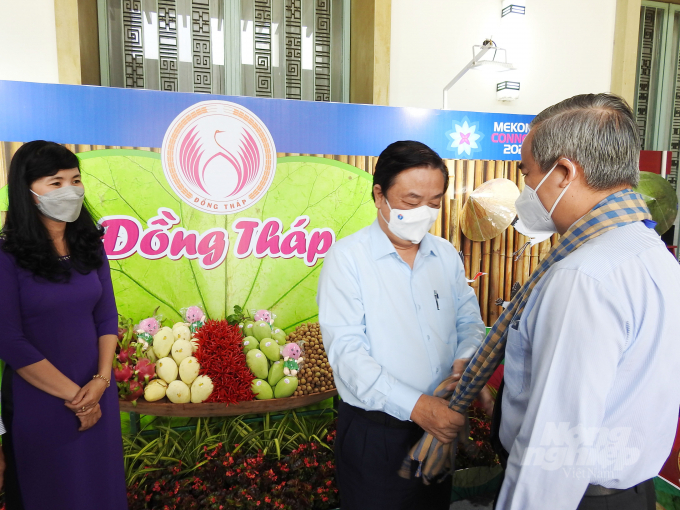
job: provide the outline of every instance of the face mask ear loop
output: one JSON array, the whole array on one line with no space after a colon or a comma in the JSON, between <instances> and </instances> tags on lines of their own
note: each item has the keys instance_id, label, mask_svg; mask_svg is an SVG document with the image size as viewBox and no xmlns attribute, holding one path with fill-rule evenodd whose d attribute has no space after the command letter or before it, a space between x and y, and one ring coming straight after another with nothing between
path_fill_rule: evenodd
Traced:
<instances>
[{"instance_id":1,"label":"face mask ear loop","mask_svg":"<svg viewBox=\"0 0 680 510\"><path fill-rule=\"evenodd\" d=\"M383 220L386 224L389 224L388 220L386 220L383 214L381 209L379 207L379 212ZM392 209L385 195L385 201L389 208L391 212L392 210Z\"/></svg>"},{"instance_id":2,"label":"face mask ear loop","mask_svg":"<svg viewBox=\"0 0 680 510\"><path fill-rule=\"evenodd\" d=\"M555 164L551 169L540 182L534 190L536 193L541 186L544 183L554 170L558 164L559 163L555 163Z\"/></svg>"},{"instance_id":3,"label":"face mask ear loop","mask_svg":"<svg viewBox=\"0 0 680 510\"><path fill-rule=\"evenodd\" d=\"M549 214L551 217L556 207L559 203L562 198L567 191L571 184L572 183L569 183L558 197L554 204L549 212Z\"/></svg>"}]
</instances>

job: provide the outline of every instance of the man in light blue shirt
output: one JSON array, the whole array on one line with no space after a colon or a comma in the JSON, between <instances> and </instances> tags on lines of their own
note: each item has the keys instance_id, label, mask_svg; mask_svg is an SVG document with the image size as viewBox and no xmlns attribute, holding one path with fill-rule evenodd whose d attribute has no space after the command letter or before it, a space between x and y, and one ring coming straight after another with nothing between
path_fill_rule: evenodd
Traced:
<instances>
[{"instance_id":1,"label":"man in light blue shirt","mask_svg":"<svg viewBox=\"0 0 680 510\"><path fill-rule=\"evenodd\" d=\"M647 220L616 227L590 240L551 266L535 286L520 318L510 325L506 346L504 379L499 438L506 452L500 452L508 464L496 508L500 510L648 510L655 509L654 478L672 449L680 403L680 346L677 317L680 312L680 267ZM530 230L550 230L565 235L575 223L614 194L635 187L639 179L639 137L632 112L622 99L606 94L574 96L544 111L536 118L522 148L521 168L530 198L517 203L518 214Z\"/></svg>"},{"instance_id":2,"label":"man in light blue shirt","mask_svg":"<svg viewBox=\"0 0 680 510\"><path fill-rule=\"evenodd\" d=\"M427 146L417 142L398 142L389 146L379 157L374 177L374 198L378 212L376 221L370 226L337 242L326 256L320 277L318 294L319 318L326 351L342 401L339 413L336 457L338 481L343 510L363 509L449 509L451 481L425 486L419 478L407 480L397 476L403 460L425 429L444 442L451 442L460 426L459 416L448 408L445 400L431 396L435 388L454 371L460 374L483 338L485 331L475 294L467 283L460 258L450 243L427 233L437 217L448 182L448 170L441 158Z\"/></svg>"}]
</instances>

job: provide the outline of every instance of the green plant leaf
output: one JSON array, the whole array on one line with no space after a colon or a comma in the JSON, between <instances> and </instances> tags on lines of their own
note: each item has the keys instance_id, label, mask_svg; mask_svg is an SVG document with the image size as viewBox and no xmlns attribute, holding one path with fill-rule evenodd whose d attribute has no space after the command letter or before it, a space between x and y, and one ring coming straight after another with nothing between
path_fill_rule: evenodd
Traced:
<instances>
[{"instance_id":1,"label":"green plant leaf","mask_svg":"<svg viewBox=\"0 0 680 510\"><path fill-rule=\"evenodd\" d=\"M322 258L312 268L296 257L289 259L251 256L241 259L235 257L237 234L231 227L240 218L266 219L274 216L282 221L284 233L298 216L307 215L311 219L306 231L324 227L333 229L338 240L370 224L376 216L371 196L372 180L370 175L349 165L325 158L305 157L286 157L278 159L275 179L265 197L248 209L233 215L215 215L202 212L188 206L175 195L164 177L159 154L133 150L103 150L79 154L87 198L97 216L126 215L135 218L143 225L162 207L170 208L180 216L182 222L176 226L202 233L209 229L219 227L228 231L230 245L225 262L213 270L203 270L197 260L182 259L175 261L167 259L147 260L136 254L127 259L111 261L112 276L119 310L124 316L139 319L160 304L160 314L173 321L181 319L180 309L193 305L201 305L210 318L220 319L232 315L248 314L251 309L268 309L277 315L276 326L289 331L300 323L316 320L318 311L315 299Z\"/></svg>"}]
</instances>

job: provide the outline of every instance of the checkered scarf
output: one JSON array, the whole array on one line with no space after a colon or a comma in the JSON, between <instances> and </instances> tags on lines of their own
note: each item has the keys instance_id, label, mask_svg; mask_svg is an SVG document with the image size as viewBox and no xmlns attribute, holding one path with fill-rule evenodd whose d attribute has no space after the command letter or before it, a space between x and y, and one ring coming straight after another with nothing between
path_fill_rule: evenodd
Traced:
<instances>
[{"instance_id":1,"label":"checkered scarf","mask_svg":"<svg viewBox=\"0 0 680 510\"><path fill-rule=\"evenodd\" d=\"M500 316L478 349L464 372L453 393L446 391L446 386L452 382L448 379L440 384L434 392L435 396L451 400L449 408L463 415L469 406L476 398L504 357L508 329L512 321L519 319L534 288L541 278L553 264L561 260L587 242L610 230L633 223L652 218L642 196L629 190L622 190L611 195L598 204L593 209L570 228L540 264ZM425 484L442 478L454 468L457 442L442 444L427 432L423 437L411 450L400 470L400 475L409 479L413 460L419 463L415 476L422 476Z\"/></svg>"}]
</instances>

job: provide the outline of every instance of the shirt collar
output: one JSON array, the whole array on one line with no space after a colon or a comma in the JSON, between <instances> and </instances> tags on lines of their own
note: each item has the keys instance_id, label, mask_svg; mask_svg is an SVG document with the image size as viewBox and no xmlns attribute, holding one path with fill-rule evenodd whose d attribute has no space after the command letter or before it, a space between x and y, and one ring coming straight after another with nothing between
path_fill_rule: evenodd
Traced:
<instances>
[{"instance_id":1,"label":"shirt collar","mask_svg":"<svg viewBox=\"0 0 680 510\"><path fill-rule=\"evenodd\" d=\"M371 252L374 259L377 260L391 253L397 253L395 247L381 228L376 217L376 219L370 227L370 234ZM436 255L436 252L434 244L436 241L433 237L426 235L421 242L419 248L419 252L421 256Z\"/></svg>"}]
</instances>

